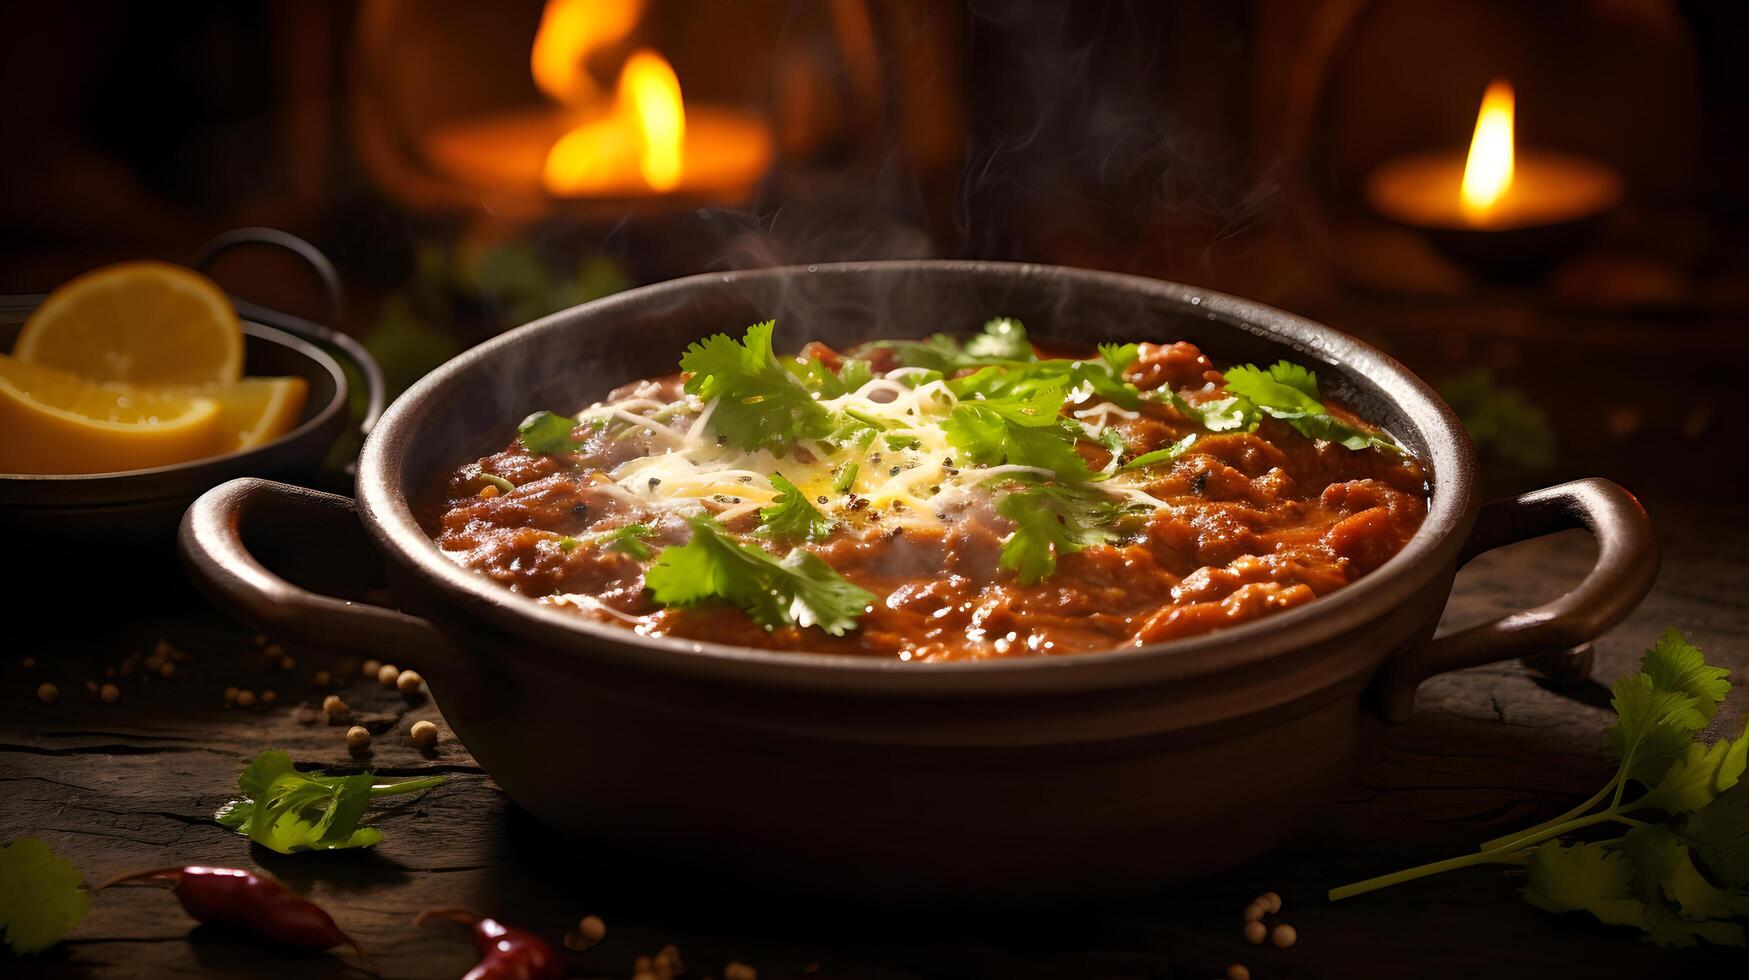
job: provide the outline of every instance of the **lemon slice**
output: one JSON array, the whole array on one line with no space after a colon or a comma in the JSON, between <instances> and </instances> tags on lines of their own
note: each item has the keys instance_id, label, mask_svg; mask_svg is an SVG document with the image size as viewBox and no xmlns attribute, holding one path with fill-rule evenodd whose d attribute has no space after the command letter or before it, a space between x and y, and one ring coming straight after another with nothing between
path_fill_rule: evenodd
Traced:
<instances>
[{"instance_id":1,"label":"lemon slice","mask_svg":"<svg viewBox=\"0 0 1749 980\"><path fill-rule=\"evenodd\" d=\"M188 389L187 393L211 399L219 405L218 433L220 442L217 452L230 452L264 445L287 433L299 423L308 394L308 382L300 377L251 377L232 384L212 385Z\"/></svg>"},{"instance_id":2,"label":"lemon slice","mask_svg":"<svg viewBox=\"0 0 1749 980\"><path fill-rule=\"evenodd\" d=\"M16 360L69 371L91 381L157 385L195 385L238 381L242 374L243 338L235 309L221 289L207 278L180 266L140 260L103 267L74 278L52 292L28 318L12 351Z\"/></svg>"},{"instance_id":3,"label":"lemon slice","mask_svg":"<svg viewBox=\"0 0 1749 980\"><path fill-rule=\"evenodd\" d=\"M125 471L172 464L221 452L220 404L212 398L177 391L142 389L124 385L94 383L67 372L0 357L0 473L75 474Z\"/></svg>"}]
</instances>

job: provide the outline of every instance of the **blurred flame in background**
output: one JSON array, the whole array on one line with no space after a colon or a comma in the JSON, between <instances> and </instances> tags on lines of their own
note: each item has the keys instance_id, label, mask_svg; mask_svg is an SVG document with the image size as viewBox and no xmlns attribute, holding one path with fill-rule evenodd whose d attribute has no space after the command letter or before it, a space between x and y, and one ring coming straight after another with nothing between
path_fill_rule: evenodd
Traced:
<instances>
[{"instance_id":1,"label":"blurred flame in background","mask_svg":"<svg viewBox=\"0 0 1749 980\"><path fill-rule=\"evenodd\" d=\"M530 67L536 84L545 93L584 119L553 143L541 171L544 188L555 195L579 196L603 193L639 183L656 192L672 191L682 182L686 119L679 81L669 62L653 50L639 49L626 60L610 99L589 74L587 62L591 54L622 42L637 25L644 8L643 0L548 0L531 52Z\"/></svg>"},{"instance_id":2,"label":"blurred flame in background","mask_svg":"<svg viewBox=\"0 0 1749 980\"><path fill-rule=\"evenodd\" d=\"M1505 79L1496 79L1486 88L1463 173L1461 193L1464 212L1472 221L1487 216L1511 188L1514 176L1514 131L1515 97L1513 87Z\"/></svg>"}]
</instances>

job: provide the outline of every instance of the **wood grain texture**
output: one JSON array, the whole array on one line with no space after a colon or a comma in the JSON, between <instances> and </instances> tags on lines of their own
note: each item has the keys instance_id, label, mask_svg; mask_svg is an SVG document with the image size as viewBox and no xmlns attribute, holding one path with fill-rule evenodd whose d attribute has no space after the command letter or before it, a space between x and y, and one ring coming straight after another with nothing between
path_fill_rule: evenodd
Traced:
<instances>
[{"instance_id":1,"label":"wood grain texture","mask_svg":"<svg viewBox=\"0 0 1749 980\"><path fill-rule=\"evenodd\" d=\"M190 863L262 867L323 905L368 948L386 977L459 977L475 960L462 929L439 923L413 929L412 915L429 906L467 905L541 932L555 941L584 913L604 916L610 931L602 945L567 957L573 977L629 977L634 958L676 943L694 976L719 976L730 959L757 965L760 977L1217 977L1229 962L1249 963L1254 977L1660 977L1740 971L1742 951L1664 951L1579 916L1550 917L1517 901L1513 877L1493 868L1470 869L1333 905L1321 897L1328 886L1465 851L1483 839L1557 813L1598 786L1612 768L1599 751L1609 681L1633 668L1639 652L1666 624L1682 628L1717 662L1749 666L1749 585L1742 566L1749 530L1730 512L1653 508L1667 552L1657 590L1631 619L1597 644L1596 680L1562 688L1513 663L1436 678L1422 689L1413 722L1376 730L1369 755L1346 789L1289 845L1208 880L1144 900L1110 906L996 914L832 907L760 894L757 883L720 880L707 869L640 867L556 839L519 812L453 740L421 754L406 736L414 719L442 720L433 705L352 675L340 691L377 735L369 757L351 756L340 728L307 718L324 693L309 678L337 661L299 649L291 672L268 663L249 636L191 599L85 608L77 630L39 608L0 660L0 838L41 835L94 882L127 870ZM0 960L0 974L22 977L367 976L351 954L304 956L264 950L233 934L192 924L163 888L125 887L102 893L69 942L37 959ZM446 786L384 806L375 819L387 838L373 851L283 857L251 846L211 821L246 760L265 747L285 747L300 764L371 768L386 775L449 774ZM1589 539L1572 532L1484 556L1462 575L1444 625L1461 626L1552 597L1580 576L1592 556ZM192 655L172 679L121 679L122 700L107 706L85 692L84 681L163 636ZM1286 952L1240 939L1240 910L1258 892L1280 891L1301 942ZM221 691L231 685L278 692L274 707L223 709ZM1718 726L1741 728L1746 690L1737 687ZM588 755L612 746L576 746L576 767L553 778L588 779ZM61 684L62 701L43 706L32 695L43 679Z\"/></svg>"}]
</instances>

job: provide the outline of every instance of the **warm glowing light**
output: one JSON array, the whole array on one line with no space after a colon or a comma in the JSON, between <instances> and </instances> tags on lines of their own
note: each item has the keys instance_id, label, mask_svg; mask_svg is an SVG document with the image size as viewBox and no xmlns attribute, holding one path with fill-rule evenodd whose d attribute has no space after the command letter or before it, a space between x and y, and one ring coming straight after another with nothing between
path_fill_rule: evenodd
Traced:
<instances>
[{"instance_id":1,"label":"warm glowing light","mask_svg":"<svg viewBox=\"0 0 1749 980\"><path fill-rule=\"evenodd\" d=\"M636 27L643 13L644 0L549 0L545 7L530 56L531 72L538 87L552 99L562 104L576 106L598 98L603 94L587 70L586 61L591 54L621 41Z\"/></svg>"},{"instance_id":2,"label":"warm glowing light","mask_svg":"<svg viewBox=\"0 0 1749 980\"><path fill-rule=\"evenodd\" d=\"M618 102L627 108L637 121L643 137L643 144L640 155L640 171L644 179L655 191L669 191L679 185L682 174L682 152L685 134L685 113L678 79L669 63L653 51L644 50L636 53L629 59L620 77Z\"/></svg>"},{"instance_id":3,"label":"warm glowing light","mask_svg":"<svg viewBox=\"0 0 1749 980\"><path fill-rule=\"evenodd\" d=\"M620 192L640 186L663 193L678 188L683 176L683 148L685 144L685 116L679 82L668 62L653 51L641 50L633 54L622 71L613 103L606 114L574 127L555 142L548 153L543 170L543 184L552 194L582 196Z\"/></svg>"},{"instance_id":4,"label":"warm glowing light","mask_svg":"<svg viewBox=\"0 0 1749 980\"><path fill-rule=\"evenodd\" d=\"M1515 166L1514 135L1515 96L1511 84L1498 78L1488 86L1482 102L1462 178L1461 195L1464 212L1473 219L1483 218L1493 210L1512 186Z\"/></svg>"}]
</instances>

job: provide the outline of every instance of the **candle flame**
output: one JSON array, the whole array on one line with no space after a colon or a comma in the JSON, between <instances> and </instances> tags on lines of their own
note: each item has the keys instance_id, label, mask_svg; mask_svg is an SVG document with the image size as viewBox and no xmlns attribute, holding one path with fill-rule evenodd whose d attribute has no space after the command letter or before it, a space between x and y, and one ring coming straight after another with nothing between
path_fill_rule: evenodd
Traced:
<instances>
[{"instance_id":1,"label":"candle flame","mask_svg":"<svg viewBox=\"0 0 1749 980\"><path fill-rule=\"evenodd\" d=\"M556 140L548 152L543 169L543 184L550 193L561 195L609 194L639 184L661 193L677 188L682 179L685 114L680 85L672 66L657 52L640 48L624 64L611 99L600 92L585 64L592 53L623 41L635 27L643 11L644 0L548 0L530 56L531 73L543 93L588 117Z\"/></svg>"},{"instance_id":2,"label":"candle flame","mask_svg":"<svg viewBox=\"0 0 1749 980\"><path fill-rule=\"evenodd\" d=\"M1495 79L1487 88L1479 112L1462 179L1461 196L1465 214L1472 219L1483 217L1493 210L1511 187L1514 176L1514 130L1515 98L1512 86L1505 79Z\"/></svg>"}]
</instances>

